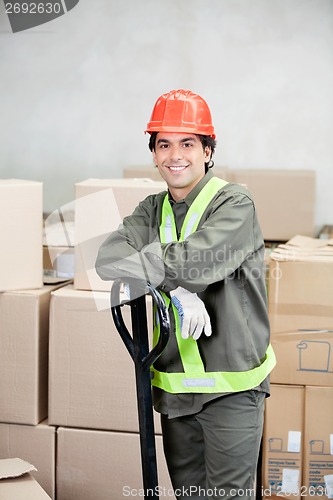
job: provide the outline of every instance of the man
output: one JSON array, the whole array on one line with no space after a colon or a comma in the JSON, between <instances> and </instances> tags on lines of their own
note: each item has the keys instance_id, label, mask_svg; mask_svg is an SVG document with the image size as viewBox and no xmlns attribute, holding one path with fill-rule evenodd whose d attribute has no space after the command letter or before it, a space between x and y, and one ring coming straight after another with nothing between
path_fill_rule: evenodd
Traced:
<instances>
[{"instance_id":1,"label":"man","mask_svg":"<svg viewBox=\"0 0 333 500\"><path fill-rule=\"evenodd\" d=\"M245 188L214 177L210 169L216 142L210 111L206 102L198 95L186 90L174 90L157 98L146 132L150 134L149 146L155 163L169 190L147 197L100 248L95 268L103 280L131 277L145 278L160 289L169 308L172 328L169 343L152 370L154 406L161 416L164 450L173 486L178 498L249 498L254 496L254 480L263 426L264 400L269 392L269 374L276 361L269 343L269 328L263 263L264 245L252 197Z\"/></svg>"}]
</instances>

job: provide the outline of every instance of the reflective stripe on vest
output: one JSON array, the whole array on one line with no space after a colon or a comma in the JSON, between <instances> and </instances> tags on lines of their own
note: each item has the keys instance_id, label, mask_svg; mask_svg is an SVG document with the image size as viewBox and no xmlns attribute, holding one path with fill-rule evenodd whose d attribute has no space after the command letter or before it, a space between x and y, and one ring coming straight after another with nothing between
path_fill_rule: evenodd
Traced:
<instances>
[{"instance_id":1,"label":"reflective stripe on vest","mask_svg":"<svg viewBox=\"0 0 333 500\"><path fill-rule=\"evenodd\" d=\"M154 367L151 367L152 375L152 385L170 393L205 393L238 392L256 387L266 378L275 365L275 358L273 348L269 345L264 358L259 366L247 371L229 372L206 372L200 354L197 342L193 338L183 339L181 335L180 322L177 309L166 294L162 293L167 307L172 310L175 322L175 333L179 352L184 371L175 373L157 371ZM186 215L181 231L179 241L183 241L196 230L204 211L220 189L224 187L228 182L213 176L207 183L192 203ZM161 243L167 243L178 240L174 215L167 194L163 203L160 230L160 237ZM157 341L159 333L159 324L154 313L155 320L153 340L154 346Z\"/></svg>"}]
</instances>

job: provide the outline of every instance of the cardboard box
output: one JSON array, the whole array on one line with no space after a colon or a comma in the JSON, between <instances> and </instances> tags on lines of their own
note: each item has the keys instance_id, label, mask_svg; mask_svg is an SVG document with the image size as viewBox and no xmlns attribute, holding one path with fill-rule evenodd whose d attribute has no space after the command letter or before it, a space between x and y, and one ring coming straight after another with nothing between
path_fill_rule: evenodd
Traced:
<instances>
[{"instance_id":1,"label":"cardboard box","mask_svg":"<svg viewBox=\"0 0 333 500\"><path fill-rule=\"evenodd\" d=\"M0 291L40 288L43 283L42 254L43 201L43 186L41 182L12 179L0 179L0 232L1 236L0 255Z\"/></svg>"},{"instance_id":2,"label":"cardboard box","mask_svg":"<svg viewBox=\"0 0 333 500\"><path fill-rule=\"evenodd\" d=\"M308 170L238 169L231 169L224 167L214 166L212 170L213 174L226 180L244 185L253 195L264 239L270 241L286 241L296 234L302 234L313 237L315 232L316 184L316 171ZM161 180L158 170L153 165L149 166L126 167L123 172L124 178L148 178L156 180ZM299 192L303 193L301 197L295 195Z\"/></svg>"},{"instance_id":3,"label":"cardboard box","mask_svg":"<svg viewBox=\"0 0 333 500\"><path fill-rule=\"evenodd\" d=\"M131 214L140 201L149 195L166 190L166 184L148 179L89 179L75 185L75 237L76 241L75 250L75 268L74 285L76 289L101 291L109 291L111 287L110 282L101 280L95 270L95 263L99 247L111 232L117 229L124 217Z\"/></svg>"},{"instance_id":4,"label":"cardboard box","mask_svg":"<svg viewBox=\"0 0 333 500\"><path fill-rule=\"evenodd\" d=\"M151 165L133 166L128 166L123 169L123 178L138 179L150 179L156 181L161 181L162 179L160 174L156 166L152 163Z\"/></svg>"},{"instance_id":5,"label":"cardboard box","mask_svg":"<svg viewBox=\"0 0 333 500\"><path fill-rule=\"evenodd\" d=\"M56 210L47 216L44 221L43 244L43 259L44 283L49 278L58 278L70 280L74 278L75 264L75 254L74 250L75 238L75 203L72 202Z\"/></svg>"},{"instance_id":6,"label":"cardboard box","mask_svg":"<svg viewBox=\"0 0 333 500\"><path fill-rule=\"evenodd\" d=\"M60 286L46 285L37 290L15 291L0 294L0 364L1 368L0 387L0 421L3 422L36 425L47 417L48 399L48 352L49 330L49 307L51 292Z\"/></svg>"},{"instance_id":7,"label":"cardboard box","mask_svg":"<svg viewBox=\"0 0 333 500\"><path fill-rule=\"evenodd\" d=\"M15 458L7 460L0 460L0 498L4 500L46 500L51 498L47 494L32 476L31 471L35 470L34 466L18 458Z\"/></svg>"},{"instance_id":8,"label":"cardboard box","mask_svg":"<svg viewBox=\"0 0 333 500\"><path fill-rule=\"evenodd\" d=\"M139 435L135 433L125 433L63 428L58 428L57 452L57 500L87 500L96 499L101 500L120 499L124 497L143 497L143 492L141 466L141 459ZM158 483L161 490L161 497L175 500L172 489L162 449L162 436L156 436L156 452L158 472Z\"/></svg>"},{"instance_id":9,"label":"cardboard box","mask_svg":"<svg viewBox=\"0 0 333 500\"><path fill-rule=\"evenodd\" d=\"M56 451L55 446L56 428L47 425L47 420L35 426L16 424L8 424L0 423L0 459L8 459L18 457L28 462L33 463L36 469L30 472L34 478L50 496L51 498L55 499L55 456Z\"/></svg>"},{"instance_id":10,"label":"cardboard box","mask_svg":"<svg viewBox=\"0 0 333 500\"><path fill-rule=\"evenodd\" d=\"M277 359L277 363L271 374L271 382L278 384L292 384L322 386L333 386L333 320L332 323L332 328L325 330L309 330L282 332L275 332L271 340L272 345Z\"/></svg>"},{"instance_id":11,"label":"cardboard box","mask_svg":"<svg viewBox=\"0 0 333 500\"><path fill-rule=\"evenodd\" d=\"M114 325L109 306L109 293L74 290L73 286L69 285L56 291L52 296L50 318L50 359L49 382L49 423L53 425L112 430L138 432L138 425L134 363ZM122 313L125 321L131 333L130 306L123 306ZM159 416L155 412L155 430L161 434ZM151 326L151 309L147 300L148 322Z\"/></svg>"},{"instance_id":12,"label":"cardboard box","mask_svg":"<svg viewBox=\"0 0 333 500\"><path fill-rule=\"evenodd\" d=\"M257 209L258 217L265 240L278 241L286 241L296 234L301 234L312 237L315 233L316 184L316 171L308 170L238 169L230 169L227 180L245 185L252 195ZM297 193L301 193L300 197Z\"/></svg>"},{"instance_id":13,"label":"cardboard box","mask_svg":"<svg viewBox=\"0 0 333 500\"><path fill-rule=\"evenodd\" d=\"M324 329L333 324L333 282L331 278L333 274L333 245L328 241L300 236L295 236L285 245L280 245L272 252L270 257L269 288L268 292L269 304L269 313L272 336L277 332L304 329Z\"/></svg>"},{"instance_id":14,"label":"cardboard box","mask_svg":"<svg viewBox=\"0 0 333 500\"><path fill-rule=\"evenodd\" d=\"M304 467L304 496L314 498L333 498L333 387L305 387L305 444Z\"/></svg>"},{"instance_id":15,"label":"cardboard box","mask_svg":"<svg viewBox=\"0 0 333 500\"><path fill-rule=\"evenodd\" d=\"M265 417L263 439L263 483L262 492L264 497L278 496L287 498L291 497L295 500L301 498L300 493L302 474L303 448L302 444L304 427L304 387L276 385L271 384L271 397L266 399Z\"/></svg>"}]
</instances>

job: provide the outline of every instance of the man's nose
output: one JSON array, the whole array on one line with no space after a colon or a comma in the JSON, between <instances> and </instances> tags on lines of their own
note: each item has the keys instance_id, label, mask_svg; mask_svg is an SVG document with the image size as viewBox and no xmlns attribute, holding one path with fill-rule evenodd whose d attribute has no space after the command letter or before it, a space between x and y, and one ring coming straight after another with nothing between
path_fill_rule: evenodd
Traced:
<instances>
[{"instance_id":1,"label":"man's nose","mask_svg":"<svg viewBox=\"0 0 333 500\"><path fill-rule=\"evenodd\" d=\"M179 146L174 145L171 149L171 157L172 161L177 161L183 158L183 152Z\"/></svg>"}]
</instances>

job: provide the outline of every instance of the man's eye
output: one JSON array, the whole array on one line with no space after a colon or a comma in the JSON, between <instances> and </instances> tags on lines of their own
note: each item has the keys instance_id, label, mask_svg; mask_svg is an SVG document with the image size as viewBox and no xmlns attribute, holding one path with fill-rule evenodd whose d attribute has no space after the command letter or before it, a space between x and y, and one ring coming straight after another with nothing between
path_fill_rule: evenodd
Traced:
<instances>
[{"instance_id":1,"label":"man's eye","mask_svg":"<svg viewBox=\"0 0 333 500\"><path fill-rule=\"evenodd\" d=\"M192 145L192 143L188 142L190 143L183 143L183 144L185 148L193 146Z\"/></svg>"}]
</instances>

